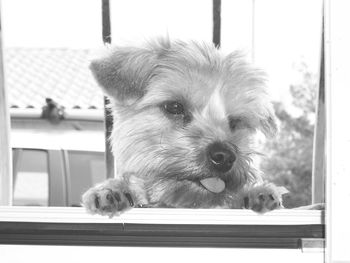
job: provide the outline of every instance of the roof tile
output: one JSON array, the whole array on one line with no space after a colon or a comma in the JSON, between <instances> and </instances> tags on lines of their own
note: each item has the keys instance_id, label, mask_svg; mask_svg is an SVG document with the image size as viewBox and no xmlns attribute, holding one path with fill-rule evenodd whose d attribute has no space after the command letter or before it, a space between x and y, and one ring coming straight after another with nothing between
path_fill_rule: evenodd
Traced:
<instances>
[{"instance_id":1,"label":"roof tile","mask_svg":"<svg viewBox=\"0 0 350 263\"><path fill-rule=\"evenodd\" d=\"M50 97L60 105L68 109L78 106L82 109L96 108L99 109L103 108L103 94L92 76L88 67L89 63L89 59L91 51L87 50L72 49L30 48L8 48L4 50L5 72L6 85L9 92L9 104L12 106L16 105L20 108L25 108L30 105L41 109L45 104L45 99Z\"/></svg>"}]
</instances>

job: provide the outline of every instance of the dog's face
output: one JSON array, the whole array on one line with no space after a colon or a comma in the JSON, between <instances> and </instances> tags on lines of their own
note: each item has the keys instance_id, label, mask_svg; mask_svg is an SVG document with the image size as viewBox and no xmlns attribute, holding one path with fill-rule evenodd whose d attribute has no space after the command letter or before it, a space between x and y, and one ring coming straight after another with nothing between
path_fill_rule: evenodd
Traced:
<instances>
[{"instance_id":1,"label":"dog's face","mask_svg":"<svg viewBox=\"0 0 350 263\"><path fill-rule=\"evenodd\" d=\"M174 207L208 207L219 206L229 201L236 192L245 185L257 180L259 175L250 162L255 151L252 145L252 137L258 129L268 135L272 135L276 129L273 112L266 93L263 74L244 61L239 52L224 56L212 46L191 43L159 41L142 48L121 48L113 50L107 56L92 62L91 68L97 80L111 98L115 122L111 140L115 157L118 174L133 174L142 179L152 202Z\"/></svg>"}]
</instances>

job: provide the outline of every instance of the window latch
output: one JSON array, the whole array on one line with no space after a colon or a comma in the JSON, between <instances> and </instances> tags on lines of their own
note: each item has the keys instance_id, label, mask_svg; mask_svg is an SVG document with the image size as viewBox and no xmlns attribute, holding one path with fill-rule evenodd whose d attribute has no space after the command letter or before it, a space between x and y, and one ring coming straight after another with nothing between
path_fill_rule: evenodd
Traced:
<instances>
[{"instance_id":1,"label":"window latch","mask_svg":"<svg viewBox=\"0 0 350 263\"><path fill-rule=\"evenodd\" d=\"M323 238L302 238L301 241L301 246L302 252L324 252L325 244L325 239Z\"/></svg>"}]
</instances>

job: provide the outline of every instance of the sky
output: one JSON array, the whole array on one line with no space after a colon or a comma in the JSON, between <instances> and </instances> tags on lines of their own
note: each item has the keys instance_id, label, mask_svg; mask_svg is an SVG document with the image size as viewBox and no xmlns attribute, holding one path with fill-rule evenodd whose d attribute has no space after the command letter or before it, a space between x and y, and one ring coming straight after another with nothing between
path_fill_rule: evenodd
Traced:
<instances>
[{"instance_id":1,"label":"sky","mask_svg":"<svg viewBox=\"0 0 350 263\"><path fill-rule=\"evenodd\" d=\"M301 63L306 63L310 71L317 74L320 54L320 37L322 0L286 0L282 1L274 0L222 0L222 28L221 47L224 52L231 52L237 49L243 50L249 59L253 59L255 64L264 69L268 73L270 90L274 99L283 100L288 100L287 91L291 84L300 81L300 75L297 69ZM4 47L56 47L97 49L102 47L101 18L101 0L2 0L1 9ZM212 0L127 0L110 0L111 6L112 43L117 45L138 44L145 40L168 35L174 39L206 41L210 43L212 36Z\"/></svg>"}]
</instances>

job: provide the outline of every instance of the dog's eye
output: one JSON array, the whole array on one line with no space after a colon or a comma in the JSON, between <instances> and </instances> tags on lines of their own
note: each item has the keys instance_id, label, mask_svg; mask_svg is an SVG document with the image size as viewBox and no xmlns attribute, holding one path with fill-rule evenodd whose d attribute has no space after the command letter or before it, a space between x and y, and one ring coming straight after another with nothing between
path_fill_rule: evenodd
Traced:
<instances>
[{"instance_id":1,"label":"dog's eye","mask_svg":"<svg viewBox=\"0 0 350 263\"><path fill-rule=\"evenodd\" d=\"M163 106L165 111L170 114L175 115L183 115L185 113L184 106L180 103L176 101L167 101L169 102L165 102Z\"/></svg>"},{"instance_id":2,"label":"dog's eye","mask_svg":"<svg viewBox=\"0 0 350 263\"><path fill-rule=\"evenodd\" d=\"M230 128L232 131L246 127L245 126L245 124L243 120L239 118L231 117L229 119L229 124Z\"/></svg>"}]
</instances>

